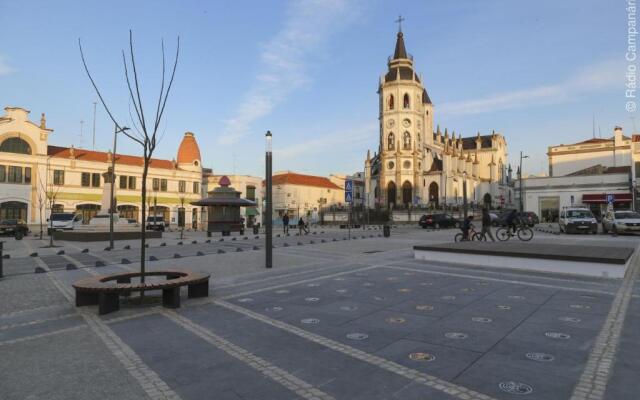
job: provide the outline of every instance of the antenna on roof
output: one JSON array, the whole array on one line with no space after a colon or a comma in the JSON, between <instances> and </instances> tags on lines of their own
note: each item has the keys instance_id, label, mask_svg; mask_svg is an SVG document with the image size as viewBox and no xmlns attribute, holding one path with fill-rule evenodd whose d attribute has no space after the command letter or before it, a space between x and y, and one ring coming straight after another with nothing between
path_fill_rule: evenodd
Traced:
<instances>
[{"instance_id":1,"label":"antenna on roof","mask_svg":"<svg viewBox=\"0 0 640 400\"><path fill-rule=\"evenodd\" d=\"M595 113L593 113L592 116L592 135L594 139L596 138L595 133Z\"/></svg>"},{"instance_id":2,"label":"antenna on roof","mask_svg":"<svg viewBox=\"0 0 640 400\"><path fill-rule=\"evenodd\" d=\"M598 125L598 130L599 138L602 138L601 129L600 125Z\"/></svg>"}]
</instances>

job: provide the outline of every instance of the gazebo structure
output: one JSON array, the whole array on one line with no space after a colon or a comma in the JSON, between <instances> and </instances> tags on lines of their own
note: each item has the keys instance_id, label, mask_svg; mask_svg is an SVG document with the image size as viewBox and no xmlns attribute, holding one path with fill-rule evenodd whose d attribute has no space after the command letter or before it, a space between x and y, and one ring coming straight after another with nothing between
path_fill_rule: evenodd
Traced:
<instances>
[{"instance_id":1,"label":"gazebo structure","mask_svg":"<svg viewBox=\"0 0 640 400\"><path fill-rule=\"evenodd\" d=\"M194 205L207 207L208 217L207 231L209 235L213 232L222 232L223 236L227 236L232 232L237 232L244 233L244 225L240 215L240 207L255 207L257 203L240 197L240 192L229 186L231 183L227 176L223 176L219 181L220 187L214 189L209 196L191 204Z\"/></svg>"}]
</instances>

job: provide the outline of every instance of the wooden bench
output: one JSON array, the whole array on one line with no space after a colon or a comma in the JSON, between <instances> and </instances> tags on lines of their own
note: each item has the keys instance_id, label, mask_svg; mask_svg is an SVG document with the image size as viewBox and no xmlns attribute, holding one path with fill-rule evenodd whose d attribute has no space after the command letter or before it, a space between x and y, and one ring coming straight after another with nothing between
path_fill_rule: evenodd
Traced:
<instances>
[{"instance_id":1,"label":"wooden bench","mask_svg":"<svg viewBox=\"0 0 640 400\"><path fill-rule=\"evenodd\" d=\"M116 274L105 276L95 276L82 279L73 284L76 294L76 306L98 305L100 315L119 310L119 299L121 295L128 296L133 292L162 290L162 303L165 308L180 308L180 287L188 286L188 298L208 297L209 291L209 282L210 274L196 272L164 270L166 271L151 271L145 273L145 277L165 276L167 280L158 282L131 283L131 278L137 278L142 275L138 272Z\"/></svg>"}]
</instances>

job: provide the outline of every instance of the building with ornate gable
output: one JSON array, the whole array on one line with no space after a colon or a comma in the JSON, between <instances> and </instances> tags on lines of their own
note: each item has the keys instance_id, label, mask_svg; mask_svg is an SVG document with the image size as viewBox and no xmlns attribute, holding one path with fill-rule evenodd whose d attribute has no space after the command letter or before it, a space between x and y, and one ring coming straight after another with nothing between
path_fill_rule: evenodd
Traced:
<instances>
[{"instance_id":1,"label":"building with ornate gable","mask_svg":"<svg viewBox=\"0 0 640 400\"><path fill-rule=\"evenodd\" d=\"M378 89L379 101L379 145L376 153L367 152L364 177L365 193L365 203L368 207L403 208L410 206L425 206L460 205L463 201L463 180L467 180L467 194L469 202L478 203L489 201L495 208L513 203L513 197L508 181L511 170L507 164L507 144L503 135L495 132L487 135L464 137L446 129L442 132L439 126L434 130L434 106L424 86L423 78L415 70L413 57L406 51L403 33L398 31L394 55L388 59L388 71L380 77Z\"/></svg>"}]
</instances>

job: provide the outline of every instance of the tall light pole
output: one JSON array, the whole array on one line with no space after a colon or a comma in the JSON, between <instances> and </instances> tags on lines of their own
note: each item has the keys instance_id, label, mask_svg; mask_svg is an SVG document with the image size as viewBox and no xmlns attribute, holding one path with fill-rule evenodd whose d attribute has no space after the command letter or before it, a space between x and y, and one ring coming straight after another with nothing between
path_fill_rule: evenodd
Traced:
<instances>
[{"instance_id":1,"label":"tall light pole","mask_svg":"<svg viewBox=\"0 0 640 400\"><path fill-rule=\"evenodd\" d=\"M520 193L519 200L519 206L520 212L523 212L523 195L522 174L522 160L525 158L529 158L528 154L524 156L522 151L520 151L520 160L518 173L519 177L519 195Z\"/></svg>"},{"instance_id":2,"label":"tall light pole","mask_svg":"<svg viewBox=\"0 0 640 400\"><path fill-rule=\"evenodd\" d=\"M443 209L444 213L446 213L447 197L447 190L448 176L445 172L444 177L444 200Z\"/></svg>"},{"instance_id":3,"label":"tall light pole","mask_svg":"<svg viewBox=\"0 0 640 400\"><path fill-rule=\"evenodd\" d=\"M266 244L265 252L266 256L265 265L266 268L272 268L272 263L273 259L272 254L272 197L272 134L268 130L265 136L266 140L265 158L266 190L266 200L265 221L265 246Z\"/></svg>"},{"instance_id":4,"label":"tall light pole","mask_svg":"<svg viewBox=\"0 0 640 400\"><path fill-rule=\"evenodd\" d=\"M114 208L114 200L115 172L116 151L117 141L117 134L130 129L126 127L118 128L117 124L114 129L114 135L113 150L110 181L111 179L110 194L110 208L109 212L110 218L110 229L109 233L110 245L110 249L114 250L114 226L113 215L115 211ZM95 131L95 116L94 118L94 133Z\"/></svg>"},{"instance_id":5,"label":"tall light pole","mask_svg":"<svg viewBox=\"0 0 640 400\"><path fill-rule=\"evenodd\" d=\"M467 192L467 173L465 170L463 173L463 207L464 219L466 220L468 215L468 211Z\"/></svg>"}]
</instances>

